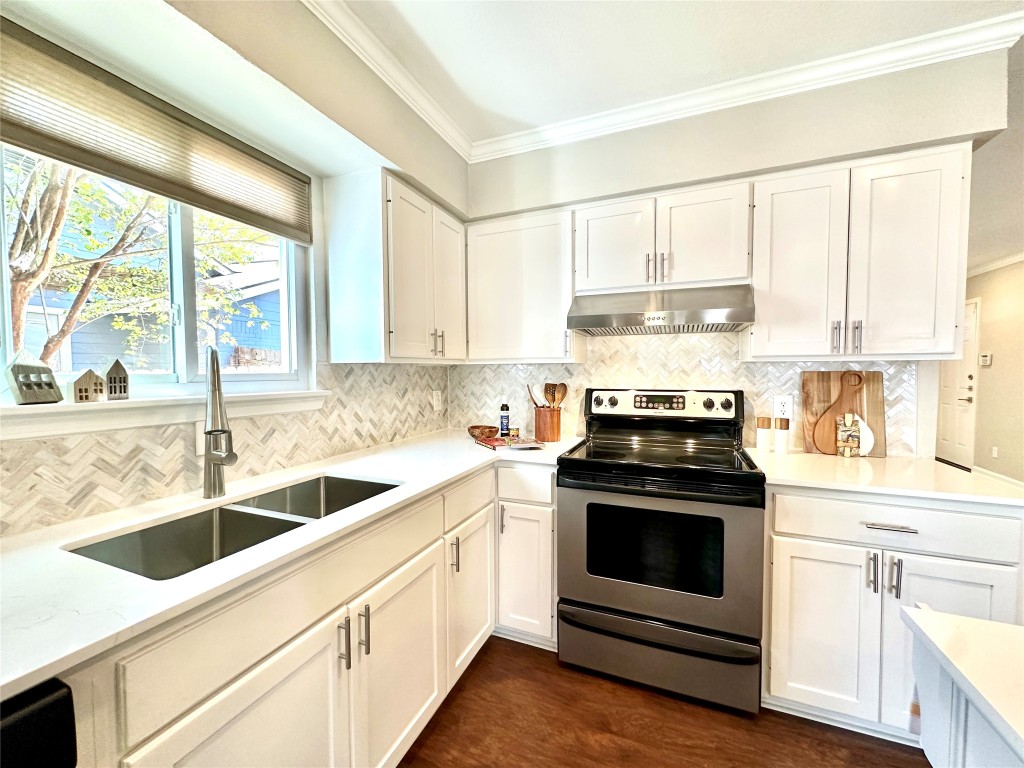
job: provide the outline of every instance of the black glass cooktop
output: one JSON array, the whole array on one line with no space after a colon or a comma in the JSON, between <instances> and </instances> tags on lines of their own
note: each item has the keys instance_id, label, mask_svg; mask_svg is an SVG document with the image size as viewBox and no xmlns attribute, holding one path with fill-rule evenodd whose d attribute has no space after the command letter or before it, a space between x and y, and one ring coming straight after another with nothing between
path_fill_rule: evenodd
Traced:
<instances>
[{"instance_id":1,"label":"black glass cooktop","mask_svg":"<svg viewBox=\"0 0 1024 768\"><path fill-rule=\"evenodd\" d=\"M564 454L562 464L591 461L598 462L613 462L650 467L671 468L718 469L741 471L757 469L747 456L734 448L702 445L654 444L638 442L627 442L588 440L575 449Z\"/></svg>"}]
</instances>

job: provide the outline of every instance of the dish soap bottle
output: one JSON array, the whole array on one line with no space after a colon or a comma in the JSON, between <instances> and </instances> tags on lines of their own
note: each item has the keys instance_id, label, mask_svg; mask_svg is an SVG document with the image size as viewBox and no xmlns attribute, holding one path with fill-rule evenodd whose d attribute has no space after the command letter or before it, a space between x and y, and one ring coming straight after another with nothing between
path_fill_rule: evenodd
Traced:
<instances>
[{"instance_id":1,"label":"dish soap bottle","mask_svg":"<svg viewBox=\"0 0 1024 768\"><path fill-rule=\"evenodd\" d=\"M503 402L500 408L499 417L499 437L509 437L510 433L510 415L508 403Z\"/></svg>"}]
</instances>

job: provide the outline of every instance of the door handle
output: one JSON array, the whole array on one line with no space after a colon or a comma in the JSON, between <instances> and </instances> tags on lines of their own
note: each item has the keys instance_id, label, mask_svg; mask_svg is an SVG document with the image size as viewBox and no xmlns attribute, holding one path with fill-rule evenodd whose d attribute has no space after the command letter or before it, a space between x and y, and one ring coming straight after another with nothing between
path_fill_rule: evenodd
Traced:
<instances>
[{"instance_id":1,"label":"door handle","mask_svg":"<svg viewBox=\"0 0 1024 768\"><path fill-rule=\"evenodd\" d=\"M445 357L445 332L440 330L438 336L440 343L440 351L439 353L442 358Z\"/></svg>"},{"instance_id":2,"label":"door handle","mask_svg":"<svg viewBox=\"0 0 1024 768\"><path fill-rule=\"evenodd\" d=\"M661 275L661 279L663 283L667 281L667 253L660 253Z\"/></svg>"},{"instance_id":3,"label":"door handle","mask_svg":"<svg viewBox=\"0 0 1024 768\"><path fill-rule=\"evenodd\" d=\"M499 533L503 535L505 528L505 505L500 505L500 510Z\"/></svg>"},{"instance_id":4,"label":"door handle","mask_svg":"<svg viewBox=\"0 0 1024 768\"><path fill-rule=\"evenodd\" d=\"M344 660L346 669L351 669L352 662L351 655L351 637L350 626L351 624L350 617L346 617L343 623L338 625L338 630L343 632L344 639L342 643L344 651L339 653L338 658Z\"/></svg>"},{"instance_id":5,"label":"door handle","mask_svg":"<svg viewBox=\"0 0 1024 768\"><path fill-rule=\"evenodd\" d=\"M895 561L896 571L896 576L894 588L894 596L898 601L901 597L902 587L903 563L902 557Z\"/></svg>"},{"instance_id":6,"label":"door handle","mask_svg":"<svg viewBox=\"0 0 1024 768\"><path fill-rule=\"evenodd\" d=\"M460 573L460 537L456 536L454 541L451 545L454 553L454 562L450 564L454 567L456 573Z\"/></svg>"},{"instance_id":7,"label":"door handle","mask_svg":"<svg viewBox=\"0 0 1024 768\"><path fill-rule=\"evenodd\" d=\"M570 335L571 331L567 330L565 331L564 346L564 351L566 356L570 356Z\"/></svg>"},{"instance_id":8,"label":"door handle","mask_svg":"<svg viewBox=\"0 0 1024 768\"><path fill-rule=\"evenodd\" d=\"M836 354L840 353L841 335L841 331L842 321L837 320L832 322L831 352Z\"/></svg>"},{"instance_id":9,"label":"door handle","mask_svg":"<svg viewBox=\"0 0 1024 768\"><path fill-rule=\"evenodd\" d=\"M435 328L430 334L432 341L432 355L437 357L437 331Z\"/></svg>"},{"instance_id":10,"label":"door handle","mask_svg":"<svg viewBox=\"0 0 1024 768\"><path fill-rule=\"evenodd\" d=\"M652 254L648 253L644 255L646 259L645 272L645 283L649 283L652 282L651 270L652 260ZM654 280L656 282L656 275Z\"/></svg>"},{"instance_id":11,"label":"door handle","mask_svg":"<svg viewBox=\"0 0 1024 768\"><path fill-rule=\"evenodd\" d=\"M877 594L879 591L879 556L877 552L870 553L869 559L871 570L869 578L869 586L871 586L873 592Z\"/></svg>"},{"instance_id":12,"label":"door handle","mask_svg":"<svg viewBox=\"0 0 1024 768\"><path fill-rule=\"evenodd\" d=\"M853 322L853 354L862 354L862 352L863 321L858 320Z\"/></svg>"},{"instance_id":13,"label":"door handle","mask_svg":"<svg viewBox=\"0 0 1024 768\"><path fill-rule=\"evenodd\" d=\"M969 403L973 403L973 396L968 396L970 397L962 398L958 398L959 401L964 401Z\"/></svg>"},{"instance_id":14,"label":"door handle","mask_svg":"<svg viewBox=\"0 0 1024 768\"><path fill-rule=\"evenodd\" d=\"M365 639L360 639L358 644L365 648L365 655L370 656L370 634L371 628L370 605L366 603L364 611L359 612L359 617L365 617Z\"/></svg>"},{"instance_id":15,"label":"door handle","mask_svg":"<svg viewBox=\"0 0 1024 768\"><path fill-rule=\"evenodd\" d=\"M918 529L903 525L891 524L868 522L864 522L863 525L868 529L903 533L914 534L918 534L919 533Z\"/></svg>"}]
</instances>

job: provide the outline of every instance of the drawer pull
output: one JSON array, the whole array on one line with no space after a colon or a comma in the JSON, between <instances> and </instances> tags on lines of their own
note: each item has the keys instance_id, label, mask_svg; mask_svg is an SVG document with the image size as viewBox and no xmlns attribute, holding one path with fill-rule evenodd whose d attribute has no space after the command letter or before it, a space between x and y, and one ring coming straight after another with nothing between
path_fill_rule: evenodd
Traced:
<instances>
[{"instance_id":1,"label":"drawer pull","mask_svg":"<svg viewBox=\"0 0 1024 768\"><path fill-rule=\"evenodd\" d=\"M351 647L351 622L350 617L346 617L343 623L338 625L339 634L343 630L344 639L342 644L345 651L339 653L338 658L344 661L346 669L351 669L352 660Z\"/></svg>"},{"instance_id":2,"label":"drawer pull","mask_svg":"<svg viewBox=\"0 0 1024 768\"><path fill-rule=\"evenodd\" d=\"M864 522L863 525L869 529L895 532L913 534L919 534L918 530L908 526L891 524Z\"/></svg>"}]
</instances>

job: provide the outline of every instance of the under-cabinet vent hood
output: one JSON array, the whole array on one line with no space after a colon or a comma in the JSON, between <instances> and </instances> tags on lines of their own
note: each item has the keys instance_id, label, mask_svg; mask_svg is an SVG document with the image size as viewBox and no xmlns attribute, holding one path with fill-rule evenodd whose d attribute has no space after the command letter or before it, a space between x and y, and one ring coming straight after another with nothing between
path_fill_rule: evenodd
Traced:
<instances>
[{"instance_id":1,"label":"under-cabinet vent hood","mask_svg":"<svg viewBox=\"0 0 1024 768\"><path fill-rule=\"evenodd\" d=\"M682 333L733 332L746 328L754 319L753 291L749 285L726 286L587 295L579 295L574 298L567 318L568 328L592 336Z\"/></svg>"}]
</instances>

